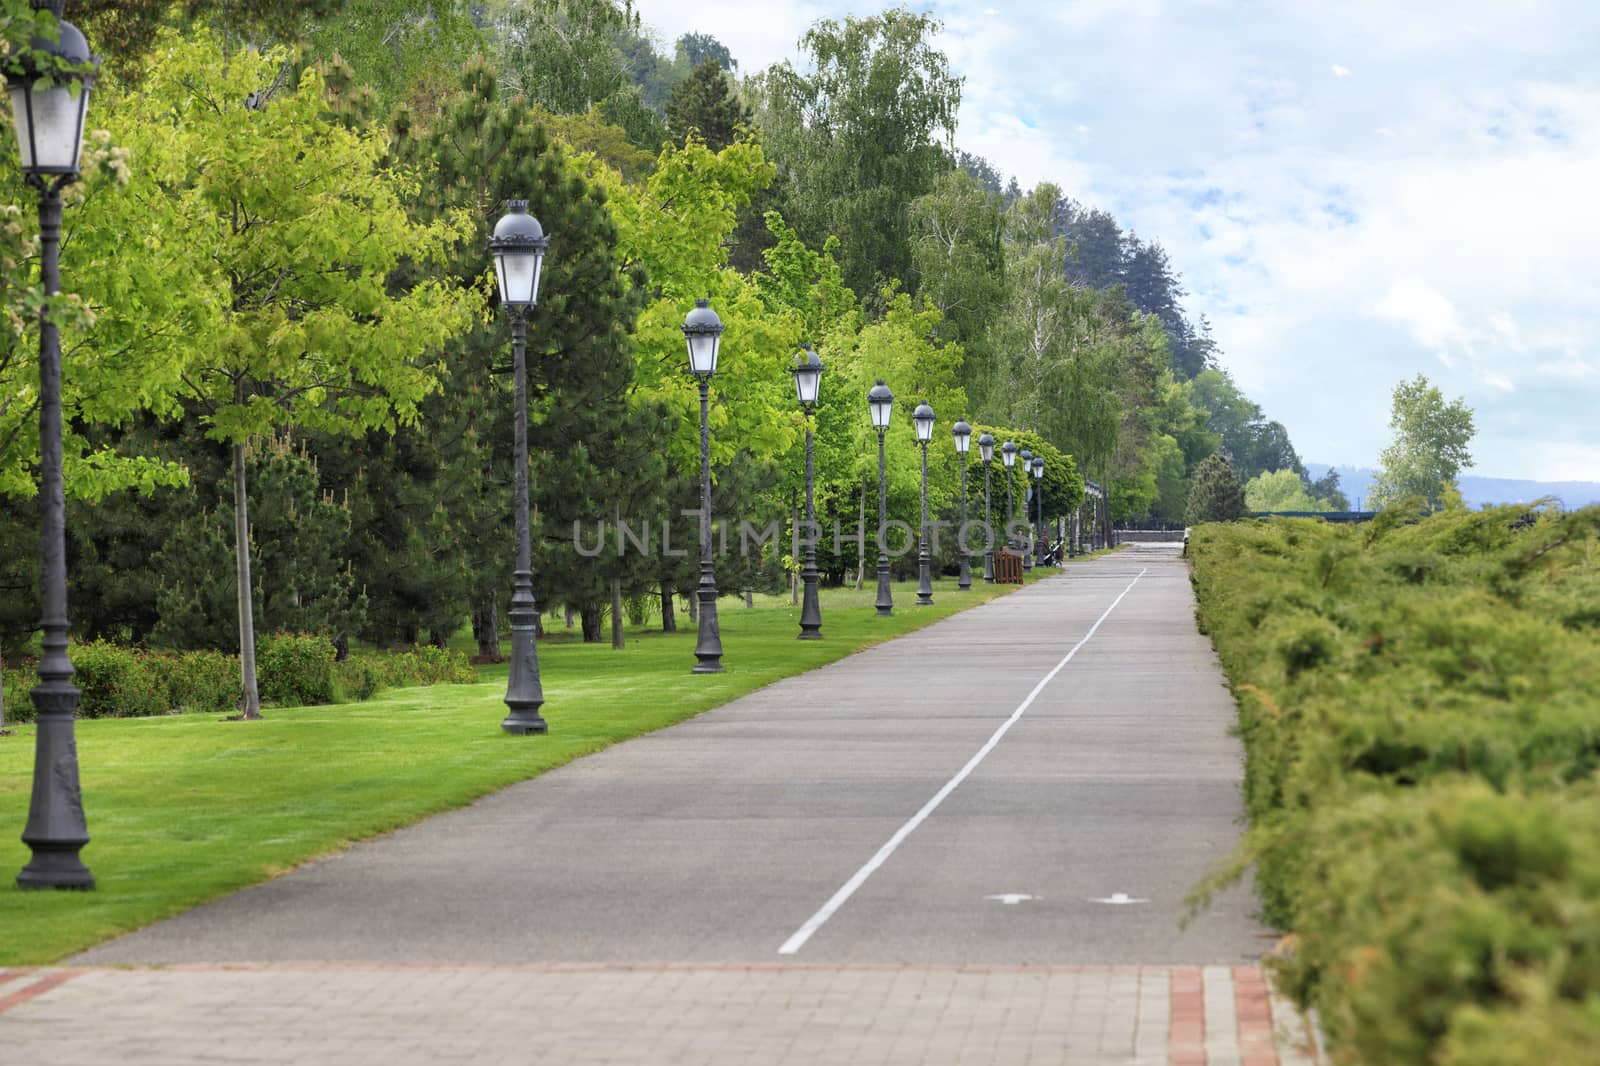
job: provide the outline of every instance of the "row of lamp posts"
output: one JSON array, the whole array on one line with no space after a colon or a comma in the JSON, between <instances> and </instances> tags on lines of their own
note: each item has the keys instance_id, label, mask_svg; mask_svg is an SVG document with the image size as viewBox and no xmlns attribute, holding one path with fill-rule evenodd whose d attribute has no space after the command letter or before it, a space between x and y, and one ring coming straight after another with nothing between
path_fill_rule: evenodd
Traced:
<instances>
[{"instance_id":1,"label":"row of lamp posts","mask_svg":"<svg viewBox=\"0 0 1600 1066\"><path fill-rule=\"evenodd\" d=\"M73 668L68 656L60 344L47 301L40 313L40 419L42 646L38 685L29 693L37 712L35 763L28 819L22 837L33 857L16 879L22 888L93 888L94 878L78 855L89 840L82 806L73 719L82 692L72 684ZM515 554L511 608L512 655L503 730L520 736L548 731L540 710L544 702L537 659L538 614L532 582L527 422L526 315L536 304L548 239L525 201L511 201L489 240L501 303L512 326L514 366ZM80 30L61 19L64 0L35 0L34 8L52 10L60 29L58 41L34 40L33 49L79 69L75 84L62 82L54 70L24 70L8 81L23 175L39 194L41 280L47 299L60 291L59 260L63 187L77 179L87 104L97 64ZM711 542L709 455L709 385L716 368L723 326L703 298L688 315L683 326L691 372L699 381L701 425L701 567L695 673L714 673L723 668ZM818 401L822 364L809 345L793 370L798 399L806 413L807 529L815 530L812 412ZM927 452L935 414L925 402L912 415L922 456L922 524L919 549L918 604L932 604L927 507ZM884 443L894 397L881 379L869 392L869 409L879 440L879 530L886 522ZM806 547L800 639L822 637L814 535ZM888 558L879 536L877 614L892 614ZM962 460L961 521L966 522L966 459L972 428L963 421L955 425L956 446ZM995 444L986 432L978 440L985 468L985 520L989 517L989 466ZM962 552L960 588L971 588L968 561ZM1006 468L1013 467L1015 446L1007 441L1001 450ZM984 578L993 581L992 552L986 552ZM1032 474L1042 479L1043 459L1035 459ZM1008 526L1012 513L1008 478Z\"/></svg>"}]
</instances>

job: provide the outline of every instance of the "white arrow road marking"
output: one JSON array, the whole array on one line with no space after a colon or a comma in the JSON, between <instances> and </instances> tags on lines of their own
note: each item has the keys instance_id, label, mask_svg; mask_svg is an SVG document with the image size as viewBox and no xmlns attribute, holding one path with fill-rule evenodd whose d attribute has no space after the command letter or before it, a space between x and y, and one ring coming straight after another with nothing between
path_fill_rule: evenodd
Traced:
<instances>
[{"instance_id":1,"label":"white arrow road marking","mask_svg":"<svg viewBox=\"0 0 1600 1066\"><path fill-rule=\"evenodd\" d=\"M1129 897L1126 893L1118 892L1107 898L1093 898L1088 901L1105 904L1120 905L1147 903L1149 899Z\"/></svg>"},{"instance_id":2,"label":"white arrow road marking","mask_svg":"<svg viewBox=\"0 0 1600 1066\"><path fill-rule=\"evenodd\" d=\"M1028 709L1043 690L1093 637L1103 623L1148 571L1145 567L1122 591L1095 622L1084 636L1037 684L1007 720L1003 722L970 760L918 811L813 915L778 949L780 954L791 955L796 953L894 852L903 842L979 765Z\"/></svg>"},{"instance_id":3,"label":"white arrow road marking","mask_svg":"<svg viewBox=\"0 0 1600 1066\"><path fill-rule=\"evenodd\" d=\"M1022 902L1035 900L1040 897L1022 893L1005 893L1007 894L990 895L985 897L985 900L998 901L1005 905L1016 905Z\"/></svg>"}]
</instances>

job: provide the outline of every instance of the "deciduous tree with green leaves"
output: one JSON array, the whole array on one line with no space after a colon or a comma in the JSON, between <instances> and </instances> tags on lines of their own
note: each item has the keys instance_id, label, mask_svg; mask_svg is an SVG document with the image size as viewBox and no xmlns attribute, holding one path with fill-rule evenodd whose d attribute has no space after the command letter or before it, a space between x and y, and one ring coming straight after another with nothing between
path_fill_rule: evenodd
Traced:
<instances>
[{"instance_id":1,"label":"deciduous tree with green leaves","mask_svg":"<svg viewBox=\"0 0 1600 1066\"><path fill-rule=\"evenodd\" d=\"M232 447L235 552L245 719L261 716L256 679L246 457L249 441L294 425L325 433L355 434L414 420L423 397L438 389L440 353L449 340L467 328L482 299L430 280L391 292L388 281L402 261L437 261L464 234L463 221L455 216L418 224L406 209L417 180L389 167L387 138L379 131L351 129L333 116L319 71L307 70L297 83L263 100L260 91L274 84L287 58L281 51L240 52L225 59L210 34L200 30L188 39L166 38L142 86L113 102L114 126L139 160L126 194L145 214L138 231L183 246L182 286L210 304L211 314L193 317L180 365L183 390L202 412L207 435Z\"/></svg>"},{"instance_id":2,"label":"deciduous tree with green leaves","mask_svg":"<svg viewBox=\"0 0 1600 1066\"><path fill-rule=\"evenodd\" d=\"M1370 495L1374 507L1382 508L1410 496L1421 496L1435 507L1442 506L1460 471L1473 463L1468 447L1475 432L1473 413L1461 397L1446 403L1439 389L1420 373L1412 379L1398 383L1393 391L1390 427L1394 434L1392 442L1380 453L1379 467Z\"/></svg>"},{"instance_id":3,"label":"deciduous tree with green leaves","mask_svg":"<svg viewBox=\"0 0 1600 1066\"><path fill-rule=\"evenodd\" d=\"M1280 470L1260 474L1248 481L1245 486L1245 499L1250 510L1257 512L1322 512L1330 510L1327 504L1313 496L1298 473L1292 470Z\"/></svg>"},{"instance_id":4,"label":"deciduous tree with green leaves","mask_svg":"<svg viewBox=\"0 0 1600 1066\"><path fill-rule=\"evenodd\" d=\"M785 216L815 245L830 233L844 240L841 262L847 282L860 296L875 297L884 283L910 277L910 260L905 205L933 189L937 177L950 167L962 79L951 73L947 58L932 42L943 26L934 16L895 7L875 16L816 21L799 41L807 63L800 69L784 60L754 79L753 90L765 145L790 176L791 201Z\"/></svg>"}]
</instances>

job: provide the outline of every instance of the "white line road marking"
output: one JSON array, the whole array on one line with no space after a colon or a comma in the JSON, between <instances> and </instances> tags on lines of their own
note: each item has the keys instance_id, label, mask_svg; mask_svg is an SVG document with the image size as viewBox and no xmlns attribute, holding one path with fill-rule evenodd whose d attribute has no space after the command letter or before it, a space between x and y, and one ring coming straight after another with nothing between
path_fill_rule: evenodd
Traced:
<instances>
[{"instance_id":1,"label":"white line road marking","mask_svg":"<svg viewBox=\"0 0 1600 1066\"><path fill-rule=\"evenodd\" d=\"M1016 905L1026 901L1032 901L1040 898L1032 895L1020 893L1007 893L1003 894L986 896L985 900L997 901L1005 905Z\"/></svg>"},{"instance_id":2,"label":"white line road marking","mask_svg":"<svg viewBox=\"0 0 1600 1066\"><path fill-rule=\"evenodd\" d=\"M1121 905L1146 903L1150 900L1143 898L1133 898L1122 892L1118 892L1107 898L1093 898L1088 901L1105 904Z\"/></svg>"},{"instance_id":3,"label":"white line road marking","mask_svg":"<svg viewBox=\"0 0 1600 1066\"><path fill-rule=\"evenodd\" d=\"M779 954L790 955L797 953L805 944L928 817L979 765L1027 710L1042 691L1089 641L1105 621L1149 569L1145 568L1139 572L1095 622L1084 636L1037 684L1006 721L1002 723L975 755L914 815L812 916L779 948Z\"/></svg>"}]
</instances>

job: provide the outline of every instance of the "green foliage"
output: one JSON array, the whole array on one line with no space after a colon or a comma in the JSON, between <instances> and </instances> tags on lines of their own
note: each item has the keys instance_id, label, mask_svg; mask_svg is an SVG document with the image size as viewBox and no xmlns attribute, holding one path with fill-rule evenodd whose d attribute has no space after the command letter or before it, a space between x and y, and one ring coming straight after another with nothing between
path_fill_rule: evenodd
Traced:
<instances>
[{"instance_id":1,"label":"green foliage","mask_svg":"<svg viewBox=\"0 0 1600 1066\"><path fill-rule=\"evenodd\" d=\"M166 689L166 709L171 712L199 713L228 711L238 708L243 691L238 657L211 650L200 650L176 654L144 654L142 658L150 671L160 678Z\"/></svg>"},{"instance_id":2,"label":"green foliage","mask_svg":"<svg viewBox=\"0 0 1600 1066\"><path fill-rule=\"evenodd\" d=\"M666 104L667 126L674 139L681 144L692 131L713 150L719 150L734 142L741 130L752 122L749 109L737 96L729 76L715 59L708 57L684 80L675 87Z\"/></svg>"},{"instance_id":3,"label":"green foliage","mask_svg":"<svg viewBox=\"0 0 1600 1066\"><path fill-rule=\"evenodd\" d=\"M353 653L349 658L333 664L333 702L365 701L384 689L408 686L423 686L439 684L470 684L478 678L465 652L425 645L402 651Z\"/></svg>"},{"instance_id":4,"label":"green foliage","mask_svg":"<svg viewBox=\"0 0 1600 1066\"><path fill-rule=\"evenodd\" d=\"M1232 468L1220 454L1214 454L1205 460L1196 470L1189 493L1185 518L1186 524L1193 525L1210 522L1229 522L1244 517L1248 511L1244 490Z\"/></svg>"},{"instance_id":5,"label":"green foliage","mask_svg":"<svg viewBox=\"0 0 1600 1066\"><path fill-rule=\"evenodd\" d=\"M315 635L279 633L266 636L261 640L258 654L258 675L262 698L288 706L307 706L332 702L334 698L334 665L336 650L331 641Z\"/></svg>"},{"instance_id":6,"label":"green foliage","mask_svg":"<svg viewBox=\"0 0 1600 1066\"><path fill-rule=\"evenodd\" d=\"M617 47L618 35L637 22L638 16L611 0L518 0L501 4L492 24L499 45L497 58L508 90L559 114L582 113L606 101L628 84L622 56Z\"/></svg>"},{"instance_id":7,"label":"green foliage","mask_svg":"<svg viewBox=\"0 0 1600 1066\"><path fill-rule=\"evenodd\" d=\"M1246 800L1253 826L1237 864L1258 863L1257 883L1270 919L1292 931L1296 948L1284 972L1293 991L1320 1006L1322 1018L1351 1061L1457 1064L1583 1062L1600 1033L1600 829L1593 816L1600 799L1600 653L1583 611L1600 587L1600 511L1449 510L1428 516L1394 507L1364 528L1295 518L1202 527L1190 542L1200 619L1211 634L1237 694L1247 755Z\"/></svg>"},{"instance_id":8,"label":"green foliage","mask_svg":"<svg viewBox=\"0 0 1600 1066\"><path fill-rule=\"evenodd\" d=\"M846 280L859 296L872 297L887 283L908 278L910 267L905 205L933 189L936 179L949 165L962 79L950 73L948 60L932 43L943 26L934 16L893 7L873 17L817 20L802 37L803 68L781 61L756 78L752 86L765 143L790 171L789 219L813 244L832 234L843 240L841 262Z\"/></svg>"},{"instance_id":9,"label":"green foliage","mask_svg":"<svg viewBox=\"0 0 1600 1066\"><path fill-rule=\"evenodd\" d=\"M1293 469L1260 473L1244 485L1245 498L1248 509L1255 512L1317 512L1330 510L1327 504L1312 495L1303 479Z\"/></svg>"},{"instance_id":10,"label":"green foliage","mask_svg":"<svg viewBox=\"0 0 1600 1066\"><path fill-rule=\"evenodd\" d=\"M1446 404L1439 390L1420 374L1395 386L1390 426L1396 436L1380 454L1380 466L1371 490L1371 507L1383 508L1410 496L1420 496L1436 507L1445 504L1460 471L1473 463L1467 447L1475 431L1472 412L1460 397Z\"/></svg>"},{"instance_id":11,"label":"green foliage","mask_svg":"<svg viewBox=\"0 0 1600 1066\"><path fill-rule=\"evenodd\" d=\"M76 671L74 681L83 691L77 714L85 718L112 717L141 717L165 713L169 708L166 688L161 677L133 650L102 642L88 642L72 647L71 656Z\"/></svg>"},{"instance_id":12,"label":"green foliage","mask_svg":"<svg viewBox=\"0 0 1600 1066\"><path fill-rule=\"evenodd\" d=\"M483 45L483 38L474 23L469 5L459 0L346 0L310 23L305 34L305 58L321 62L337 56L349 64L361 85L373 93L378 113L386 113L401 100L415 100L430 91L431 85L445 79Z\"/></svg>"}]
</instances>

